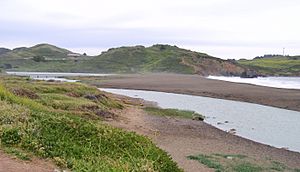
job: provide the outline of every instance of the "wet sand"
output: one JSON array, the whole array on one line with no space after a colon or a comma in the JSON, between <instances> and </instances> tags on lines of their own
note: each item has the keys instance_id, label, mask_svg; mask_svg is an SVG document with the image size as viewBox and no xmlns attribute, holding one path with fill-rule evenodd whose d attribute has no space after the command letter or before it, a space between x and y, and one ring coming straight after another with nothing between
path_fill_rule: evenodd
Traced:
<instances>
[{"instance_id":1,"label":"wet sand","mask_svg":"<svg viewBox=\"0 0 300 172\"><path fill-rule=\"evenodd\" d=\"M231 82L208 79L197 75L162 74L156 74L138 75L123 75L103 77L99 80L91 83L99 87L106 88L116 88L131 89L146 90L185 94L202 96L246 102L247 102L265 105L287 109L291 110L300 111L300 90L292 89L283 89L266 87L247 84L231 83Z\"/></svg>"}]
</instances>

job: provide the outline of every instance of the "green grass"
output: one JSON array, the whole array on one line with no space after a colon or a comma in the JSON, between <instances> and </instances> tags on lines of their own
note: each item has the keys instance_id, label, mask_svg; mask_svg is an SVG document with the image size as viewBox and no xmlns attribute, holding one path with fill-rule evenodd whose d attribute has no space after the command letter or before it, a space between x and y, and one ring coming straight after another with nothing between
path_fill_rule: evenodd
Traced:
<instances>
[{"instance_id":1,"label":"green grass","mask_svg":"<svg viewBox=\"0 0 300 172\"><path fill-rule=\"evenodd\" d=\"M18 59L39 56L49 58L66 58L67 56L67 54L71 53L71 52L65 49L57 47L52 45L46 44L39 44L29 48L22 47L24 48L18 48L1 55L5 58L9 57L11 59Z\"/></svg>"},{"instance_id":2,"label":"green grass","mask_svg":"<svg viewBox=\"0 0 300 172\"><path fill-rule=\"evenodd\" d=\"M173 117L184 118L193 119L194 117L198 117L203 120L204 120L204 117L201 115L193 111L184 110L172 109L164 109L153 107L145 107L144 109L148 114L162 116L168 116Z\"/></svg>"},{"instance_id":3,"label":"green grass","mask_svg":"<svg viewBox=\"0 0 300 172\"><path fill-rule=\"evenodd\" d=\"M257 160L254 158L243 155L237 154L225 154L216 153L209 155L201 154L188 156L187 158L191 160L195 160L209 168L213 168L215 171L220 172L258 172L281 171L294 172L298 169L293 169L280 162L274 161L271 159L261 160Z\"/></svg>"},{"instance_id":4,"label":"green grass","mask_svg":"<svg viewBox=\"0 0 300 172\"><path fill-rule=\"evenodd\" d=\"M30 156L26 153L23 152L25 151L22 151L13 147L7 147L5 148L4 149L5 153L7 153L12 155L20 159L25 161L29 161L31 160Z\"/></svg>"},{"instance_id":5,"label":"green grass","mask_svg":"<svg viewBox=\"0 0 300 172\"><path fill-rule=\"evenodd\" d=\"M234 154L220 154L216 153L218 154L213 154L213 155L225 158L234 158L243 159L247 157L246 155Z\"/></svg>"},{"instance_id":6,"label":"green grass","mask_svg":"<svg viewBox=\"0 0 300 172\"><path fill-rule=\"evenodd\" d=\"M287 76L291 75L296 76L300 76L300 58L284 57L274 57L272 58L268 58L249 60L240 60L238 61L241 65L252 68L258 71L263 74L268 75L280 75Z\"/></svg>"},{"instance_id":7,"label":"green grass","mask_svg":"<svg viewBox=\"0 0 300 172\"><path fill-rule=\"evenodd\" d=\"M207 167L215 169L216 172L219 172L223 171L224 168L223 167L220 163L214 160L213 159L212 157L207 155L200 154L196 156L188 156L188 158L192 160L196 160L200 162L202 164L206 165Z\"/></svg>"},{"instance_id":8,"label":"green grass","mask_svg":"<svg viewBox=\"0 0 300 172\"><path fill-rule=\"evenodd\" d=\"M263 171L263 168L259 166L249 163L243 163L239 164L232 169L236 172L258 172Z\"/></svg>"},{"instance_id":9,"label":"green grass","mask_svg":"<svg viewBox=\"0 0 300 172\"><path fill-rule=\"evenodd\" d=\"M97 56L89 57L83 56L76 59L66 58L69 51L50 45L43 44L32 47L16 50L0 55L0 67L6 70L21 71L59 72L83 72L106 73L168 73L191 74L211 74L207 71L215 71L220 74L237 74L241 73L242 68L228 61L213 57L203 53L195 52L168 45L154 45L150 47L137 46L113 48ZM39 62L34 61L31 57L45 57L46 60ZM197 70L195 69L195 65L197 66Z\"/></svg>"},{"instance_id":10,"label":"green grass","mask_svg":"<svg viewBox=\"0 0 300 172\"><path fill-rule=\"evenodd\" d=\"M285 164L275 161L272 162L272 167L270 169L277 171L283 171L288 168L287 167Z\"/></svg>"},{"instance_id":11,"label":"green grass","mask_svg":"<svg viewBox=\"0 0 300 172\"><path fill-rule=\"evenodd\" d=\"M0 90L0 147L10 153L22 159L27 159L26 154L31 154L39 157L52 159L56 164L62 168L67 168L73 171L181 171L175 162L173 162L169 155L152 143L150 139L136 134L112 127L103 123L100 118L92 111L88 112L80 106L93 104L103 111L108 111L111 109L122 108L122 104L104 96L102 92L93 87L89 87L82 84L54 83L26 80L25 78L9 77L1 77ZM23 96L14 95L12 90L17 88L28 89L35 93L38 97L33 99ZM100 95L95 99L87 99L85 95Z\"/></svg>"}]
</instances>

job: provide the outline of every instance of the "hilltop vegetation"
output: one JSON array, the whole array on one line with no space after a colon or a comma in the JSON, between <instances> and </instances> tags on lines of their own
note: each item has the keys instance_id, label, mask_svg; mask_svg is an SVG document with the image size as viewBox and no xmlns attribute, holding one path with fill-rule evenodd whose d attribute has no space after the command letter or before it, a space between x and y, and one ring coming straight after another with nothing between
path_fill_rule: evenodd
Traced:
<instances>
[{"instance_id":1,"label":"hilltop vegetation","mask_svg":"<svg viewBox=\"0 0 300 172\"><path fill-rule=\"evenodd\" d=\"M0 55L1 55L6 53L12 50L5 48L4 48L0 48Z\"/></svg>"},{"instance_id":2,"label":"hilltop vegetation","mask_svg":"<svg viewBox=\"0 0 300 172\"><path fill-rule=\"evenodd\" d=\"M260 75L300 76L300 56L283 56L277 55L258 57L252 60L223 60L203 53L191 51L174 46L158 44L149 47L139 46L112 48L104 52L97 56L91 56L81 55L73 57L67 54L73 54L71 51L48 44L39 44L30 48L22 47L11 50L2 48L0 50L0 67L5 70L22 71L58 72L82 72L105 73L162 73L197 74L205 76L212 75L235 76L240 76L246 70L250 69L255 71Z\"/></svg>"},{"instance_id":3,"label":"hilltop vegetation","mask_svg":"<svg viewBox=\"0 0 300 172\"><path fill-rule=\"evenodd\" d=\"M25 78L1 76L0 91L0 148L16 155L20 158L26 160L30 160L32 156L51 159L62 168L67 168L73 171L181 171L166 153L153 144L149 139L134 133L111 127L103 123L101 119L110 118L114 118L113 110L117 110L124 107L120 102L114 101L96 88L77 83L61 83L38 81L33 81Z\"/></svg>"},{"instance_id":4,"label":"hilltop vegetation","mask_svg":"<svg viewBox=\"0 0 300 172\"><path fill-rule=\"evenodd\" d=\"M65 56L68 51L44 44L28 48L22 48L18 50L14 50L8 53L0 55L0 63L2 67L8 70L31 71L41 71L64 72L86 72L109 73L151 73L162 72L188 74L213 75L240 75L244 70L243 68L231 61L224 60L210 56L209 55L179 48L175 46L165 45L156 45L149 47L138 46L114 48L102 53L98 56L91 57L68 58L58 58ZM25 58L33 55L46 57L46 60L37 62L32 59ZM55 52L51 55L51 51ZM56 61L52 59L56 57Z\"/></svg>"},{"instance_id":5,"label":"hilltop vegetation","mask_svg":"<svg viewBox=\"0 0 300 172\"><path fill-rule=\"evenodd\" d=\"M6 53L0 53L0 58L19 59L30 58L38 56L40 56L48 58L65 58L68 56L66 55L72 52L70 51L65 49L59 48L55 46L47 44L39 44L29 48L24 47L16 48L10 51L6 51Z\"/></svg>"},{"instance_id":6,"label":"hilltop vegetation","mask_svg":"<svg viewBox=\"0 0 300 172\"><path fill-rule=\"evenodd\" d=\"M282 56L276 55L278 56L266 57L259 57L252 60L240 60L237 62L241 65L255 70L259 73L263 75L280 76L300 76L300 56Z\"/></svg>"},{"instance_id":7,"label":"hilltop vegetation","mask_svg":"<svg viewBox=\"0 0 300 172\"><path fill-rule=\"evenodd\" d=\"M132 47L124 47L111 49L92 59L92 63L91 65L95 68L102 69L104 73L105 71L121 73L145 73L150 72L154 73L161 72L173 73L190 74L213 75L237 75L244 70L231 62L213 57L206 54L191 51L184 49L179 48L175 46L165 45L156 45L149 47L138 46ZM90 63L87 60L86 63Z\"/></svg>"}]
</instances>

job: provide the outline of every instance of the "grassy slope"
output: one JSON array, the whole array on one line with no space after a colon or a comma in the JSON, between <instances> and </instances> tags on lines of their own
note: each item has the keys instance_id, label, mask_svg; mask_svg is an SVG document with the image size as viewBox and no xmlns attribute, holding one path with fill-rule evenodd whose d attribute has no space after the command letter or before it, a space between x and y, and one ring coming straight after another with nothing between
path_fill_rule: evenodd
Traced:
<instances>
[{"instance_id":1,"label":"grassy slope","mask_svg":"<svg viewBox=\"0 0 300 172\"><path fill-rule=\"evenodd\" d=\"M71 72L71 69L75 64L74 60L61 60L67 58L67 54L71 53L71 51L51 45L47 44L38 44L38 45L28 48L22 47L24 48L18 48L11 51L7 53L0 55L0 66L3 66L5 64L10 64L13 68L13 70L30 71L54 71L61 72L66 71ZM30 59L25 59L28 58L36 57L37 56L41 56L52 60L47 60L44 62L35 62L34 60Z\"/></svg>"},{"instance_id":2,"label":"grassy slope","mask_svg":"<svg viewBox=\"0 0 300 172\"><path fill-rule=\"evenodd\" d=\"M184 50L174 47L170 46L166 46L166 48L162 50L157 46L154 46L147 48L140 46L134 47L123 47L115 49L111 49L108 51L94 58L91 62L87 61L88 65L86 66L92 66L101 70L110 72L125 73L148 72L162 72L185 73L193 73L193 69L180 63L181 61L181 57L188 51Z\"/></svg>"},{"instance_id":3,"label":"grassy slope","mask_svg":"<svg viewBox=\"0 0 300 172\"><path fill-rule=\"evenodd\" d=\"M13 70L26 71L39 71L70 72L86 72L109 73L137 73L162 72L188 74L193 74L195 73L204 75L215 74L221 74L225 75L230 74L240 74L243 69L230 62L212 57L206 54L191 51L179 48L175 46L163 45L156 45L146 48L142 46L114 48L102 53L101 55L89 58L81 58L77 60L63 60L57 61L49 60L45 62L35 62L30 59L22 59L22 57L34 56L32 54L38 50L44 53L48 57L47 53L52 49L44 50L43 46L34 47L30 48L30 52L28 55L28 49L19 50L8 53L4 56L0 57L0 64L10 64L13 66ZM61 57L64 53L58 55L53 47L54 53L52 57Z\"/></svg>"},{"instance_id":4,"label":"grassy slope","mask_svg":"<svg viewBox=\"0 0 300 172\"><path fill-rule=\"evenodd\" d=\"M64 168L68 168L75 171L180 171L177 166L166 153L154 145L149 139L131 132L126 132L122 130L111 127L102 123L98 113L108 113L109 109L123 108L121 104L112 100L95 88L86 86L82 84L40 82L17 78L7 77L1 77L0 90L0 133L1 137L0 148L12 153L18 155L24 159L28 159L27 155L34 155L45 158L50 158L58 165ZM90 99L84 98L88 95L96 98Z\"/></svg>"},{"instance_id":5,"label":"grassy slope","mask_svg":"<svg viewBox=\"0 0 300 172\"><path fill-rule=\"evenodd\" d=\"M266 58L250 60L238 60L239 64L249 67L256 70L261 73L267 75L274 75L293 76L300 76L300 59L299 55L294 57L280 57Z\"/></svg>"},{"instance_id":6,"label":"grassy slope","mask_svg":"<svg viewBox=\"0 0 300 172\"><path fill-rule=\"evenodd\" d=\"M154 73L161 72L173 73L190 74L198 74L205 75L214 74L219 75L240 74L243 70L242 68L228 61L219 59L205 54L184 49L179 48L175 46L166 45L162 45L155 45L146 48L142 46L128 47L124 47L111 49L94 58L93 60L84 62L88 65L82 65L84 66L88 66L92 68L98 69L102 72L116 73L146 73L150 72Z\"/></svg>"},{"instance_id":7,"label":"grassy slope","mask_svg":"<svg viewBox=\"0 0 300 172\"><path fill-rule=\"evenodd\" d=\"M0 54L0 66L4 66L4 64L11 64L13 68L12 70L25 71L41 71L64 72L85 72L108 73L139 73L160 72L189 74L212 75L240 75L244 70L244 68L250 68L256 70L261 74L268 75L300 76L300 56L288 57L278 57L248 60L239 60L237 64L227 61L212 57L206 54L191 51L179 48L175 46L163 45L156 45L146 48L142 46L128 47L113 48L105 52L98 56L92 57L82 57L77 60L69 59L64 59L70 51L46 44L40 44L29 48L19 48L6 53ZM51 59L44 62L36 62L31 59L25 59L23 58L33 57L36 56L42 56Z\"/></svg>"},{"instance_id":8,"label":"grassy slope","mask_svg":"<svg viewBox=\"0 0 300 172\"><path fill-rule=\"evenodd\" d=\"M64 58L66 57L68 53L72 53L68 50L64 49L51 45L47 44L39 44L29 48L22 47L24 48L18 48L8 52L8 53L2 55L0 58L19 59L30 57L39 56L43 56L49 58Z\"/></svg>"}]
</instances>

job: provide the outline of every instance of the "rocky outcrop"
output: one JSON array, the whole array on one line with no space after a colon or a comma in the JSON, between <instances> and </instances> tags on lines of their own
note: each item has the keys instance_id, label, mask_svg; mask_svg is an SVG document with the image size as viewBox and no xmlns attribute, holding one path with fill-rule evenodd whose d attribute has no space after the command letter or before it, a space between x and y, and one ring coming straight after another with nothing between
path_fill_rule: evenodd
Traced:
<instances>
[{"instance_id":1,"label":"rocky outcrop","mask_svg":"<svg viewBox=\"0 0 300 172\"><path fill-rule=\"evenodd\" d=\"M253 70L248 69L243 72L242 73L240 77L243 78L257 78L258 76L257 72Z\"/></svg>"}]
</instances>

